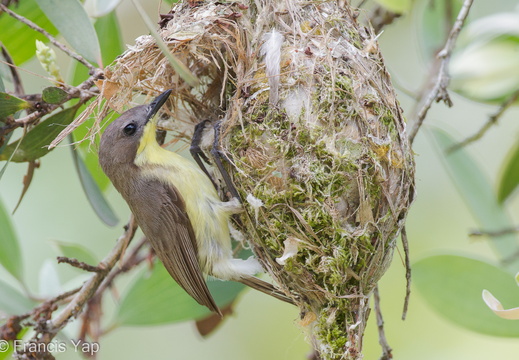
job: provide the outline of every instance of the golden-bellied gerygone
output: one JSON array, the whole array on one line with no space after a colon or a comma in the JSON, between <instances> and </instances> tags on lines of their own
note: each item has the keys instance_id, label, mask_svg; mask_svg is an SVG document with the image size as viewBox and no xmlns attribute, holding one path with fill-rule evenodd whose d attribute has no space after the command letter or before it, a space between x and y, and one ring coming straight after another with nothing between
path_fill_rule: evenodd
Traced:
<instances>
[{"instance_id":1,"label":"golden-bellied gerygone","mask_svg":"<svg viewBox=\"0 0 519 360\"><path fill-rule=\"evenodd\" d=\"M238 281L288 302L288 298L279 293L272 285L252 276L262 270L258 261L252 257L246 260L233 259L228 221L231 215L241 211L240 201L235 198L227 202L221 202L211 181L195 163L173 152L164 149L156 142L156 121L153 117L166 101L172 91L168 90L157 97L151 104L138 106L125 112L107 127L102 136L99 151L99 159L101 167L128 204L144 234L169 273L185 291L201 304L213 311L221 314L206 285L204 273L220 279Z\"/></svg>"}]
</instances>

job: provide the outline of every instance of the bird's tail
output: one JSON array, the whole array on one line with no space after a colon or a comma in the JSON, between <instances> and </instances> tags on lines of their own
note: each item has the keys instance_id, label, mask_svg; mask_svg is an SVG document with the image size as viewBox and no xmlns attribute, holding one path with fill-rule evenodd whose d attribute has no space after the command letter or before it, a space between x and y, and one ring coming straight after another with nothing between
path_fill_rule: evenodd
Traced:
<instances>
[{"instance_id":1,"label":"bird's tail","mask_svg":"<svg viewBox=\"0 0 519 360\"><path fill-rule=\"evenodd\" d=\"M241 282L241 283L275 298L293 305L296 305L292 299L281 292L271 284L253 276L242 276L241 278L236 280L237 281Z\"/></svg>"}]
</instances>

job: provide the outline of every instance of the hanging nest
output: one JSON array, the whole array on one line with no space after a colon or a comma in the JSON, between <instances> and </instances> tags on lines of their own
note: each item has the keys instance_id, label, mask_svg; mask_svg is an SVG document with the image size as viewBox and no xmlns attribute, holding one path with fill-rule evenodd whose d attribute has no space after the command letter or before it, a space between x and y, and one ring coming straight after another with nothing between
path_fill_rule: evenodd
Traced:
<instances>
[{"instance_id":1,"label":"hanging nest","mask_svg":"<svg viewBox=\"0 0 519 360\"><path fill-rule=\"evenodd\" d=\"M355 12L344 3L341 7L334 1L307 2L291 0L277 2L263 1L237 3L187 2L176 5L163 19L159 32L172 54L198 78L199 84L193 87L184 82L170 65L151 36L142 36L106 71L102 91L112 108L121 111L139 94L154 96L167 89L173 89L160 123L178 138L190 139L195 125L203 120L221 121L220 147L229 160L228 170L247 210L234 225L244 236L276 284L299 306L304 324L311 328L318 352L323 359L361 359L362 338L368 314L368 297L390 264L397 237L404 223L414 192L414 161L405 132L405 124L374 35L357 23ZM212 133L207 131L208 141Z\"/></svg>"}]
</instances>

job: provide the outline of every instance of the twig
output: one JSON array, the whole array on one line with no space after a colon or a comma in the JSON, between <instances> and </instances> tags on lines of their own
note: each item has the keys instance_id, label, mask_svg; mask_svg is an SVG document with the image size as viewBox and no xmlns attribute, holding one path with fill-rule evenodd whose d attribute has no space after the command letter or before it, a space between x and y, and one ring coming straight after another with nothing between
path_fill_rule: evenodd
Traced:
<instances>
[{"instance_id":1,"label":"twig","mask_svg":"<svg viewBox=\"0 0 519 360\"><path fill-rule=\"evenodd\" d=\"M469 233L469 237L475 237L486 236L496 238L510 234L519 232L519 226L501 229L497 230L475 230ZM511 263L516 261L519 256L519 251L515 251L504 258L500 260L503 265L507 265ZM500 239L493 239L498 241Z\"/></svg>"},{"instance_id":2,"label":"twig","mask_svg":"<svg viewBox=\"0 0 519 360\"><path fill-rule=\"evenodd\" d=\"M464 22L468 14L474 0L465 0L443 48L438 54L437 58L440 62L437 78L432 89L426 97L424 102L416 117L415 123L413 125L409 134L409 140L412 144L427 114L434 101L435 102L443 101L450 107L452 106L452 102L447 91L448 86L450 81L450 77L448 71L448 67L453 49Z\"/></svg>"},{"instance_id":3,"label":"twig","mask_svg":"<svg viewBox=\"0 0 519 360\"><path fill-rule=\"evenodd\" d=\"M36 320L37 320L42 312L46 311L54 305L64 300L77 293L82 287L79 287L72 290L70 290L44 302L40 305L32 310L31 312L20 315L17 315L10 317L6 325L0 327L0 339L7 340L11 340L10 336L13 335L13 340L17 338L19 330L12 334L9 323L18 322L26 319L31 317Z\"/></svg>"},{"instance_id":4,"label":"twig","mask_svg":"<svg viewBox=\"0 0 519 360\"><path fill-rule=\"evenodd\" d=\"M368 22L373 26L374 33L379 34L383 29L385 27L392 24L397 18L401 17L402 14L394 12L388 10L382 6L376 6L369 16Z\"/></svg>"},{"instance_id":5,"label":"twig","mask_svg":"<svg viewBox=\"0 0 519 360\"><path fill-rule=\"evenodd\" d=\"M97 294L101 293L113 284L114 279L119 275L128 271L134 267L139 264L147 258L146 256L140 257L137 255L142 248L147 242L146 238L143 238L133 248L131 252L122 263L119 267L111 271L97 290Z\"/></svg>"},{"instance_id":6,"label":"twig","mask_svg":"<svg viewBox=\"0 0 519 360\"><path fill-rule=\"evenodd\" d=\"M50 316L56 309L55 303L58 299L63 297L63 294L54 299L51 303L47 302L41 305L30 314L32 315L37 311L43 315L43 321L39 321L34 328L36 333L30 341L37 344L46 344L50 343L60 330L63 329L70 319L77 317L87 303L96 293L99 287L120 258L121 251L124 249L134 236L137 226L132 214L128 224L125 229L124 233L119 237L115 246L112 250L100 263L99 267L106 267L106 271L93 274L90 279L85 282L80 289L74 291L75 295L56 317L52 318ZM23 353L15 355L21 359L35 359L34 354ZM43 352L39 358L45 358L47 353ZM71 295L66 294L67 297Z\"/></svg>"},{"instance_id":7,"label":"twig","mask_svg":"<svg viewBox=\"0 0 519 360\"><path fill-rule=\"evenodd\" d=\"M39 32L49 39L51 43L71 57L78 61L89 69L89 74L94 75L97 69L81 56L70 49L56 40L52 35L45 30L26 18L15 13L2 4L0 4L0 10L28 26L34 30Z\"/></svg>"},{"instance_id":8,"label":"twig","mask_svg":"<svg viewBox=\"0 0 519 360\"><path fill-rule=\"evenodd\" d=\"M74 267L84 270L88 272L102 273L106 273L107 269L100 266L93 266L77 260L78 259L59 256L58 255L57 260L58 264L62 263L66 263Z\"/></svg>"},{"instance_id":9,"label":"twig","mask_svg":"<svg viewBox=\"0 0 519 360\"><path fill-rule=\"evenodd\" d=\"M50 313L56 309L58 304L63 301L69 298L77 293L81 290L81 287L77 287L77 288L67 291L55 297L44 302L29 313L24 315L30 315L34 320L38 321L42 316L42 314L46 314L50 315ZM48 316L43 317L47 318Z\"/></svg>"},{"instance_id":10,"label":"twig","mask_svg":"<svg viewBox=\"0 0 519 360\"><path fill-rule=\"evenodd\" d=\"M483 137L486 133L492 126L497 124L498 121L503 115L519 98L519 89L517 89L506 101L502 103L497 112L490 116L486 123L482 126L478 132L459 143L454 145L447 149L448 154L458 150L468 145L473 142L477 141Z\"/></svg>"},{"instance_id":11,"label":"twig","mask_svg":"<svg viewBox=\"0 0 519 360\"><path fill-rule=\"evenodd\" d=\"M402 320L406 319L409 303L411 291L411 270L409 250L409 245L405 225L401 232L401 236L403 247L405 260L406 276L406 295L404 301L402 316Z\"/></svg>"},{"instance_id":12,"label":"twig","mask_svg":"<svg viewBox=\"0 0 519 360\"><path fill-rule=\"evenodd\" d=\"M11 123L1 128L0 129L0 137L12 131L17 128L31 124L58 108L62 106L62 104L74 98L79 98L79 103L83 104L99 93L98 91L92 89L95 79L101 74L96 72L96 75L91 77L76 87L72 87L65 89L69 95L59 104L40 104L40 106L37 110L26 116L15 120Z\"/></svg>"},{"instance_id":13,"label":"twig","mask_svg":"<svg viewBox=\"0 0 519 360\"><path fill-rule=\"evenodd\" d=\"M50 321L48 325L48 331L55 334L65 326L69 319L78 315L78 314L86 303L95 293L107 274L107 272L102 273L96 273L88 280L85 283L80 291L68 305L62 310L60 314ZM137 228L133 215L132 215L127 228L118 240L116 245L108 255L101 261L100 265L104 266L108 269L112 269L119 258L121 252L127 245L133 237Z\"/></svg>"},{"instance_id":14,"label":"twig","mask_svg":"<svg viewBox=\"0 0 519 360\"><path fill-rule=\"evenodd\" d=\"M384 322L380 305L380 299L378 285L374 288L374 306L376 314L379 338L379 343L382 348L382 354L379 360L388 360L392 359L392 350L388 343L385 335L384 326Z\"/></svg>"},{"instance_id":15,"label":"twig","mask_svg":"<svg viewBox=\"0 0 519 360\"><path fill-rule=\"evenodd\" d=\"M359 4L358 3L357 8L360 8L358 9L362 8L367 1L368 0L361 0Z\"/></svg>"},{"instance_id":16,"label":"twig","mask_svg":"<svg viewBox=\"0 0 519 360\"><path fill-rule=\"evenodd\" d=\"M512 227L514 228L509 228L491 231L479 230L475 230L470 233L469 236L473 237L482 236L494 237L498 237L506 235L513 233L519 232L519 227Z\"/></svg>"},{"instance_id":17,"label":"twig","mask_svg":"<svg viewBox=\"0 0 519 360\"><path fill-rule=\"evenodd\" d=\"M146 238L142 238L136 246L134 246L130 254L126 257L124 261L120 261L121 266L114 268L103 281L98 288L94 296L88 301L86 309L82 318L81 331L79 337L80 340L85 341L88 334L96 343L100 337L116 327L112 326L107 329L101 329L100 324L101 324L102 308L103 303L102 299L106 289L112 286L114 279L119 275L132 269L147 259L147 255L140 255L139 253L142 248L147 242Z\"/></svg>"}]
</instances>

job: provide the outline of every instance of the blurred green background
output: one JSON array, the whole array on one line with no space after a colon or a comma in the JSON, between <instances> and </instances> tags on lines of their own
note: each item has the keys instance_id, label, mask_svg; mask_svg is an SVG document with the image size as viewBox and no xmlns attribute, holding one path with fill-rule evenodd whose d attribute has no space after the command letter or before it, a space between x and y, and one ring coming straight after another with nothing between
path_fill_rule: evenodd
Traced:
<instances>
[{"instance_id":1,"label":"blurred green background","mask_svg":"<svg viewBox=\"0 0 519 360\"><path fill-rule=\"evenodd\" d=\"M297 309L262 294L247 290L237 303L234 314L214 333L204 340L197 334L193 322L160 326L118 328L101 338L99 359L123 358L128 359L156 358L165 359L238 359L261 360L266 359L287 360L304 359L310 351L308 330L299 326ZM111 188L106 195L121 220L121 226L111 228L101 223L88 204L74 169L68 145L64 144L44 158L26 197L12 219L23 250L26 283L33 292L52 292L54 284L45 284L57 252L52 245L53 240L83 244L101 258L112 248L121 231L122 222L128 218L129 210L119 195ZM436 126L448 131L453 138L461 140L477 131L498 107L472 101L451 92L454 107L449 109L443 104L434 104L414 144L417 166L417 198L408 217L407 227L412 263L432 254L458 253L495 262L493 250L484 239L474 240L467 233L480 227L451 181L430 133L429 126ZM406 322L401 320L405 291L405 269L403 265L403 253L399 244L392 266L379 285L387 337L395 358L400 360L415 359L516 359L519 353L518 339L487 336L466 330L441 317L427 305L424 299L414 287ZM410 113L415 101L406 93L417 92L429 70L430 55L424 50L422 32L424 7L417 3L411 12L386 28L379 39L382 52L397 89L404 114ZM495 185L503 160L511 147L517 142L519 131L519 109L513 108L480 140L466 148ZM27 165L11 163L0 183L0 196L8 210L13 209L19 198ZM123 1L117 9L125 43L132 44L135 38L148 32L139 15L129 1ZM476 1L469 18L474 19L493 13L515 11L517 0ZM380 355L375 317L372 313L364 341L365 359L378 359ZM27 93L40 92L49 83L34 75L22 72ZM64 284L78 273L64 265L55 265ZM519 219L519 202L514 198L506 206L515 222ZM155 0L144 4L150 17L156 20L159 4ZM54 354L57 359L76 359L81 357L70 348L67 352ZM130 276L124 276L118 284L117 291L123 295ZM105 316L110 318L117 301L106 301ZM0 279L15 286L15 282L4 269L0 269ZM44 74L36 60L23 67ZM66 328L71 337L77 334L76 323ZM65 57L58 53L64 69L67 65ZM519 305L519 297L516 304L504 304L505 308Z\"/></svg>"}]
</instances>

